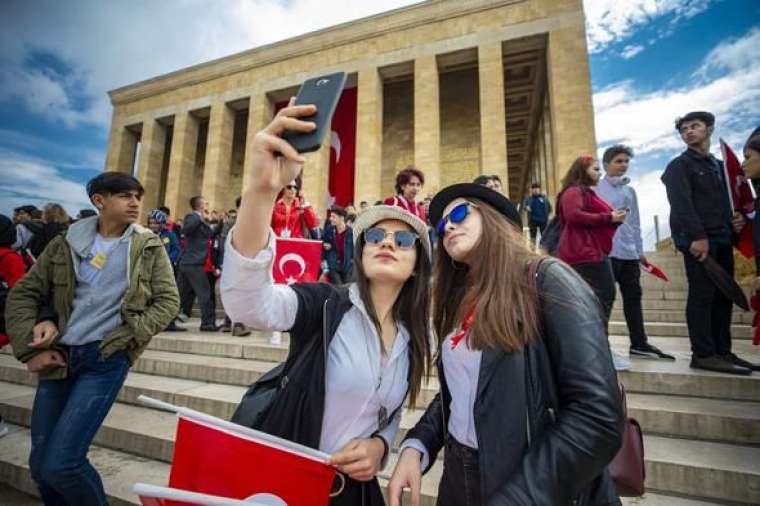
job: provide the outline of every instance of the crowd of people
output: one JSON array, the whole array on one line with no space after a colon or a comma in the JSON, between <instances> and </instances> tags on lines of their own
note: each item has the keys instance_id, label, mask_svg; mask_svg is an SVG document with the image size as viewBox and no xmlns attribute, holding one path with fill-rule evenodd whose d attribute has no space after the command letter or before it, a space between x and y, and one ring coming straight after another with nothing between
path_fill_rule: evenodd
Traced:
<instances>
[{"instance_id":1,"label":"crowd of people","mask_svg":"<svg viewBox=\"0 0 760 506\"><path fill-rule=\"evenodd\" d=\"M483 175L421 198L426 179L420 168L408 167L397 173L394 195L375 203L331 207L323 225L303 193L300 177L304 157L281 137L285 129L308 132L313 106L288 105L254 139L250 184L229 211L212 211L202 195L189 199L191 211L179 221L166 206L147 211L145 224L138 223L144 186L125 173L103 172L86 185L94 210L83 210L72 220L60 205L20 206L12 218L0 215L0 271L4 316L0 344L12 343L14 355L39 377L31 419L30 469L45 504L107 504L99 474L87 459L90 444L116 398L129 370L154 335L163 331L183 331L198 299L201 332L227 331L242 337L255 330L271 331L276 344L282 331L291 333L285 370L298 363L299 375L291 375L252 427L327 452L346 483L331 505L385 504L377 478L398 433L404 401L418 407L423 382L436 367L441 390L406 436L387 491L391 505L398 505L403 488L411 488L412 504L419 504L422 476L445 448L437 504L621 504L607 467L621 445L624 417L616 372L632 367L630 358L676 360L649 342L642 312L641 265L648 263L643 250L638 199L627 175L634 153L627 145L611 146L600 159L581 154L568 169L557 196L546 196L537 182L518 206L504 194L500 177ZM733 244L748 220L755 220L755 243L760 250L760 212L750 217L732 211L721 163L709 152L714 116L696 111L678 119L675 126L687 149L669 164L662 177L671 206L671 229L676 248L683 253L688 283L687 322L692 350L691 367L746 376L760 367L736 356L731 349L731 303L709 279L701 262L709 255L733 276ZM303 238L322 241L321 282L286 285L272 281L276 238ZM629 357L611 352L608 326L618 284L630 338ZM760 131L755 131L744 147L744 170L749 178L760 180ZM220 326L216 314L217 282L226 316ZM540 248L537 240L555 235L555 247Z\"/></svg>"}]
</instances>

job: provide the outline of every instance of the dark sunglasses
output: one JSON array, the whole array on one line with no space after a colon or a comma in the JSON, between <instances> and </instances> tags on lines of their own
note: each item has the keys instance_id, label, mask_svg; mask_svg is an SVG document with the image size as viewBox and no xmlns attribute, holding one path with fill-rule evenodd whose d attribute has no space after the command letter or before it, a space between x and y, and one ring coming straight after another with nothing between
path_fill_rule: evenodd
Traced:
<instances>
[{"instance_id":1,"label":"dark sunglasses","mask_svg":"<svg viewBox=\"0 0 760 506\"><path fill-rule=\"evenodd\" d=\"M286 185L285 188L291 190L296 190L299 188L295 185Z\"/></svg>"},{"instance_id":2,"label":"dark sunglasses","mask_svg":"<svg viewBox=\"0 0 760 506\"><path fill-rule=\"evenodd\" d=\"M402 230L393 232L394 244L401 249L409 249L414 247L415 243L419 238L418 234L410 231ZM365 242L376 245L382 243L390 232L378 227L368 228L364 233Z\"/></svg>"},{"instance_id":3,"label":"dark sunglasses","mask_svg":"<svg viewBox=\"0 0 760 506\"><path fill-rule=\"evenodd\" d=\"M469 202L463 202L452 209L449 214L443 217L438 223L436 230L439 237L443 237L445 234L445 228L448 222L455 224L460 224L466 219L470 211L470 207L478 207L474 204Z\"/></svg>"}]
</instances>

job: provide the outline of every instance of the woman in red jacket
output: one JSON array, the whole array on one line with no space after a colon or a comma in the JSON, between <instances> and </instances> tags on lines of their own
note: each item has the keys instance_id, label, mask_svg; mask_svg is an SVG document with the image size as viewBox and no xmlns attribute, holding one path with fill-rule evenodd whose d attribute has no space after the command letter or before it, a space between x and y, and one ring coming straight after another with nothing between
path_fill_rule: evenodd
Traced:
<instances>
[{"instance_id":1,"label":"woman in red jacket","mask_svg":"<svg viewBox=\"0 0 760 506\"><path fill-rule=\"evenodd\" d=\"M279 198L276 203L273 212L271 224L274 233L277 237L292 238L304 238L304 234L319 228L319 220L312 206L307 202L302 202L302 199L297 196L301 186L297 180L293 180L284 187Z\"/></svg>"},{"instance_id":2,"label":"woman in red jacket","mask_svg":"<svg viewBox=\"0 0 760 506\"><path fill-rule=\"evenodd\" d=\"M591 287L601 303L606 323L608 322L615 297L615 283L608 255L612 247L612 242L617 226L624 221L627 211L623 209L615 210L592 190L600 178L600 170L598 162L591 155L584 155L575 160L562 182L562 190L558 197L558 213L561 225L561 231L557 254L559 258L572 266Z\"/></svg>"}]
</instances>

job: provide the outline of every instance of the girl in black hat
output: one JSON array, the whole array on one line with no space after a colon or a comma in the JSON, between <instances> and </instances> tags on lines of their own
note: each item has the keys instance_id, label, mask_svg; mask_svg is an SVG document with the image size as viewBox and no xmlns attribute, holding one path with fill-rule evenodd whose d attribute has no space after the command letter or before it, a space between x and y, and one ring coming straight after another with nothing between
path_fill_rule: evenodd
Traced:
<instances>
[{"instance_id":1,"label":"girl in black hat","mask_svg":"<svg viewBox=\"0 0 760 506\"><path fill-rule=\"evenodd\" d=\"M442 190L431 203L431 221L438 225L440 253L434 263L433 298L433 322L438 338L438 371L441 390L402 444L402 452L389 486L390 506L398 506L403 487L411 487L413 505L419 504L421 473L430 469L444 446L443 474L438 489L437 505L547 505L590 504L621 504L605 468L621 445L623 418L620 395L606 337L604 320L592 291L566 263L540 257L527 246L519 231L519 215L514 205L503 195L476 184L458 184Z\"/></svg>"}]
</instances>

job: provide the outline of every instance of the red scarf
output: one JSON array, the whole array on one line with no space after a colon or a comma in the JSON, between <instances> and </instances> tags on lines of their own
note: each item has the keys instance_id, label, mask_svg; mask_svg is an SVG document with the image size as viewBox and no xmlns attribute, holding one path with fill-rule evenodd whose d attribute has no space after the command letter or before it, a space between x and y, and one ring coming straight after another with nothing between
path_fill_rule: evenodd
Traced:
<instances>
[{"instance_id":1,"label":"red scarf","mask_svg":"<svg viewBox=\"0 0 760 506\"><path fill-rule=\"evenodd\" d=\"M451 350L455 349L460 342L468 335L471 327L474 320L475 306L474 305L465 318L463 322L459 331L452 335L451 340Z\"/></svg>"}]
</instances>

